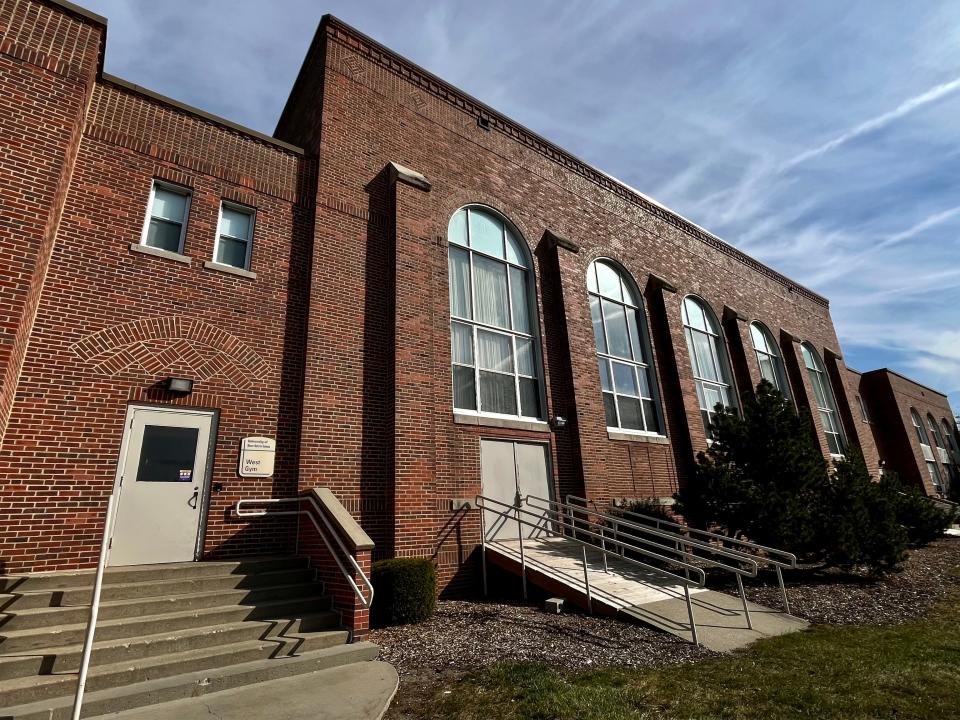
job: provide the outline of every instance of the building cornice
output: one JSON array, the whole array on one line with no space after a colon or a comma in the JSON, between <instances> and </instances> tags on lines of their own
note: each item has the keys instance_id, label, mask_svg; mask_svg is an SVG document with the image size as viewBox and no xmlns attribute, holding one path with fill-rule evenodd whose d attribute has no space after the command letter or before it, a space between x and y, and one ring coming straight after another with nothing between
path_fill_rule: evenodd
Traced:
<instances>
[{"instance_id":1,"label":"building cornice","mask_svg":"<svg viewBox=\"0 0 960 720\"><path fill-rule=\"evenodd\" d=\"M575 173L670 225L794 292L823 307L829 307L829 300L801 285L739 250L703 228L596 168L414 63L333 16L325 15L321 24L321 34L347 47L372 63L415 85L418 89L484 121L484 126L501 133L535 151L569 171Z\"/></svg>"}]
</instances>

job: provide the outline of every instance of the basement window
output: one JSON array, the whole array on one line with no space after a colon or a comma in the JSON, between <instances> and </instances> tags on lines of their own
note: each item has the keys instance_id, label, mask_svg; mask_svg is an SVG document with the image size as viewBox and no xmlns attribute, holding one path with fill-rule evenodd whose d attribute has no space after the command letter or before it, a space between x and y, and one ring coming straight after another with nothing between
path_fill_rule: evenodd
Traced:
<instances>
[{"instance_id":1,"label":"basement window","mask_svg":"<svg viewBox=\"0 0 960 720\"><path fill-rule=\"evenodd\" d=\"M155 180L152 186L147 211L147 215L141 240L142 245L174 253L182 254L183 250L186 226L190 208L191 196L190 190L167 183Z\"/></svg>"}]
</instances>

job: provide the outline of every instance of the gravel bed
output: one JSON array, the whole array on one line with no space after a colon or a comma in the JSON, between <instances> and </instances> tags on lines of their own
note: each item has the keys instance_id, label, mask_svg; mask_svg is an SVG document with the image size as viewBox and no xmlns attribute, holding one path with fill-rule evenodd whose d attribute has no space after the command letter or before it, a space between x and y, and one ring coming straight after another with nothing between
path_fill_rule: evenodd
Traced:
<instances>
[{"instance_id":1,"label":"gravel bed","mask_svg":"<svg viewBox=\"0 0 960 720\"><path fill-rule=\"evenodd\" d=\"M539 661L555 666L577 669L615 665L640 667L690 662L717 654L647 627L611 618L587 615L577 611L549 614L533 605L498 602L448 600L439 602L435 616L423 624L385 628L373 631L369 639L381 646L380 658L394 665L402 676L475 670L499 661Z\"/></svg>"},{"instance_id":2,"label":"gravel bed","mask_svg":"<svg viewBox=\"0 0 960 720\"><path fill-rule=\"evenodd\" d=\"M816 623L874 625L893 625L903 623L924 615L950 588L960 585L955 569L960 566L960 537L945 537L925 547L912 550L902 570L876 580L862 573L783 571L792 614ZM781 593L776 583L763 586L746 586L745 591L749 600L778 609L782 606Z\"/></svg>"},{"instance_id":3,"label":"gravel bed","mask_svg":"<svg viewBox=\"0 0 960 720\"><path fill-rule=\"evenodd\" d=\"M690 662L718 655L672 636L640 625L608 617L590 616L573 609L558 615L548 614L535 605L505 601L448 601L439 602L434 617L422 624L373 630L369 639L381 646L380 658L396 666L401 676L419 683L454 676L500 661L535 661L572 669L611 666L647 667ZM955 570L960 564L960 538L944 538L911 553L902 571L878 579L859 573L784 571L792 613L815 623L884 625L902 623L921 616L952 587L960 586ZM781 607L780 589L775 583L746 586L747 599L774 608Z\"/></svg>"}]
</instances>

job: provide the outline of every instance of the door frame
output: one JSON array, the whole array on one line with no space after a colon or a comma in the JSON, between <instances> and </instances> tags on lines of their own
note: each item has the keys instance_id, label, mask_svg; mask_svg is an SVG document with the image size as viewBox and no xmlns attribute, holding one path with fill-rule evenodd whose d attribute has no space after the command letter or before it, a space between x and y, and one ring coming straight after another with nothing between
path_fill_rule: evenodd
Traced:
<instances>
[{"instance_id":1,"label":"door frame","mask_svg":"<svg viewBox=\"0 0 960 720\"><path fill-rule=\"evenodd\" d=\"M121 442L115 476L111 491L116 498L115 513L109 532L108 546L112 544L114 530L120 507L121 479L125 471L134 414L137 410L145 410L179 414L207 415L211 422L204 476L198 484L201 488L201 495L199 500L200 516L194 546L194 562L200 559L205 539L209 507L210 489L212 478L220 411L216 408L179 405L158 405L140 402L132 402L127 405L121 430Z\"/></svg>"},{"instance_id":2,"label":"door frame","mask_svg":"<svg viewBox=\"0 0 960 720\"><path fill-rule=\"evenodd\" d=\"M483 488L483 462L482 441L493 441L539 445L546 447L546 465L548 484L548 500L557 501L557 490L552 457L552 438L538 439L481 434L478 439L479 467L480 473L479 477L480 495L484 495ZM514 455L514 465L515 481L517 476L516 457Z\"/></svg>"}]
</instances>

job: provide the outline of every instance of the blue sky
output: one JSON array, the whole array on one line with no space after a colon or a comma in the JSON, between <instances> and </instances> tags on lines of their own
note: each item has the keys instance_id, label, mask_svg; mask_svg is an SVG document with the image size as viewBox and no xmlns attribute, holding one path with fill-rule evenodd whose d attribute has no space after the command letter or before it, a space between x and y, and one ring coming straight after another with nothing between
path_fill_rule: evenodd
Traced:
<instances>
[{"instance_id":1,"label":"blue sky","mask_svg":"<svg viewBox=\"0 0 960 720\"><path fill-rule=\"evenodd\" d=\"M949 393L954 410L960 410L960 8L957 2L734 2L681 1L569 2L548 1L423 2L185 0L80 0L82 5L109 17L106 71L270 134L322 13L330 12L588 161L651 196L829 299L848 365L864 370L885 365Z\"/></svg>"}]
</instances>

